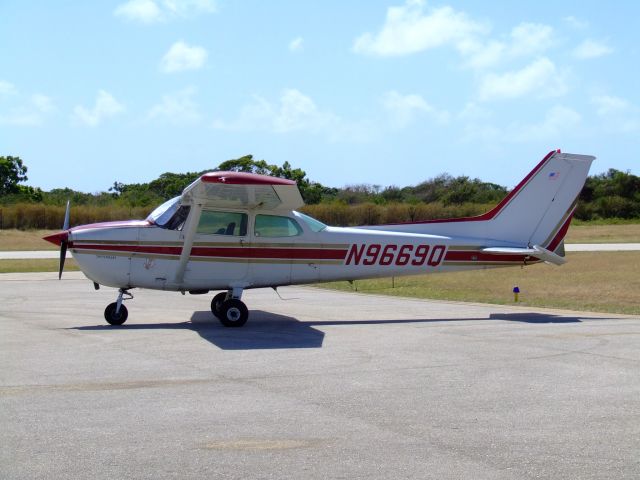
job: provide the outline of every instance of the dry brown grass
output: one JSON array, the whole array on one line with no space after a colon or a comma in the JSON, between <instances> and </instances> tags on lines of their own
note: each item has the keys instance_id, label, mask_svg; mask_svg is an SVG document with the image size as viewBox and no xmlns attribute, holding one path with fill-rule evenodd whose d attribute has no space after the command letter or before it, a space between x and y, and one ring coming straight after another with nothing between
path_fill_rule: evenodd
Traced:
<instances>
[{"instance_id":1,"label":"dry brown grass","mask_svg":"<svg viewBox=\"0 0 640 480\"><path fill-rule=\"evenodd\" d=\"M640 314L640 276L637 271L640 266L640 252L571 252L567 254L568 263L560 267L544 265L534 265L523 268L517 267L394 278L395 289L390 278L355 281L357 291L420 298L502 304L514 304L513 287L517 285L521 291L519 305L562 308L574 310L634 314ZM353 286L345 282L334 282L325 286L342 290L352 290Z\"/></svg>"},{"instance_id":2,"label":"dry brown grass","mask_svg":"<svg viewBox=\"0 0 640 480\"><path fill-rule=\"evenodd\" d=\"M640 223L634 224L608 225L572 225L569 230L566 239L566 243L640 243Z\"/></svg>"},{"instance_id":3,"label":"dry brown grass","mask_svg":"<svg viewBox=\"0 0 640 480\"><path fill-rule=\"evenodd\" d=\"M42 239L42 237L55 233L60 230L21 230L10 229L6 230L0 230L0 251L19 251L42 250L57 250L59 247Z\"/></svg>"}]
</instances>

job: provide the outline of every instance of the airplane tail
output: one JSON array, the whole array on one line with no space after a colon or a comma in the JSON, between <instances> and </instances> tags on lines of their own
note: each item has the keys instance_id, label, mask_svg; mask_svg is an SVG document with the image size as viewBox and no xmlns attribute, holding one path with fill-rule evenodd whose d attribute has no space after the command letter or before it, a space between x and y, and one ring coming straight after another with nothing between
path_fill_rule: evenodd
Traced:
<instances>
[{"instance_id":1,"label":"airplane tail","mask_svg":"<svg viewBox=\"0 0 640 480\"><path fill-rule=\"evenodd\" d=\"M471 238L482 238L488 240L487 253L510 255L517 253L527 253L552 263L563 263L564 250L563 241L576 207L578 196L584 185L592 162L596 157L584 155L562 153L558 150L551 152L492 210L480 216L441 220L368 228Z\"/></svg>"}]
</instances>

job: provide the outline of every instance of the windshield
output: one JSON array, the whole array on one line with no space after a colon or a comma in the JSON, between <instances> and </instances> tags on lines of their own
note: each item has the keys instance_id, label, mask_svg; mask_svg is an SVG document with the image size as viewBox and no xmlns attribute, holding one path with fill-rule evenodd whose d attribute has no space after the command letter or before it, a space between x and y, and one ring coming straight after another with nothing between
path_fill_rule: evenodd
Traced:
<instances>
[{"instance_id":1,"label":"windshield","mask_svg":"<svg viewBox=\"0 0 640 480\"><path fill-rule=\"evenodd\" d=\"M156 225L162 228L173 230L181 230L188 216L190 210L190 206L179 204L180 197L175 197L164 203L158 207L147 217L147 221Z\"/></svg>"},{"instance_id":2,"label":"windshield","mask_svg":"<svg viewBox=\"0 0 640 480\"><path fill-rule=\"evenodd\" d=\"M162 228L168 228L172 230L180 230L189 213L189 206L180 206L180 197L175 197L165 202L157 208L147 217L147 221L153 223Z\"/></svg>"},{"instance_id":3,"label":"windshield","mask_svg":"<svg viewBox=\"0 0 640 480\"><path fill-rule=\"evenodd\" d=\"M293 211L294 215L302 220L311 230L315 232L319 232L327 228L328 226L318 220L311 217L307 215L297 211Z\"/></svg>"},{"instance_id":4,"label":"windshield","mask_svg":"<svg viewBox=\"0 0 640 480\"><path fill-rule=\"evenodd\" d=\"M156 208L147 218L148 221L162 227L171 219L178 209L180 197L174 197Z\"/></svg>"}]
</instances>

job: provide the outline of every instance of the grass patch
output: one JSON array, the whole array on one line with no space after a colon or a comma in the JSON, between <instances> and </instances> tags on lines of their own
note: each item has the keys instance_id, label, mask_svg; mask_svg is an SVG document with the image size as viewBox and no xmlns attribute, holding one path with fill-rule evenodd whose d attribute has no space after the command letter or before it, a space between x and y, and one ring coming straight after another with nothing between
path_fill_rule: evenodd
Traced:
<instances>
[{"instance_id":1,"label":"grass patch","mask_svg":"<svg viewBox=\"0 0 640 480\"><path fill-rule=\"evenodd\" d=\"M58 272L59 268L59 259L4 259L0 261L0 273L11 273L34 272ZM78 271L79 267L74 259L68 258L65 262L64 271Z\"/></svg>"},{"instance_id":2,"label":"grass patch","mask_svg":"<svg viewBox=\"0 0 640 480\"><path fill-rule=\"evenodd\" d=\"M606 218L590 220L580 220L574 217L572 221L572 225L619 225L640 224L640 218L622 219L624 218Z\"/></svg>"},{"instance_id":3,"label":"grass patch","mask_svg":"<svg viewBox=\"0 0 640 480\"><path fill-rule=\"evenodd\" d=\"M5 230L0 230L0 251L22 251L45 250L57 250L60 248L53 244L42 239L44 236L56 233L61 230L27 230L7 229Z\"/></svg>"},{"instance_id":4,"label":"grass patch","mask_svg":"<svg viewBox=\"0 0 640 480\"><path fill-rule=\"evenodd\" d=\"M569 262L561 267L534 265L523 268L516 267L404 277L398 277L393 280L394 289L390 278L355 281L353 286L347 282L323 283L323 287L352 292L355 288L359 292L429 299L500 304L514 304L513 287L517 285L521 290L519 306L550 307L574 310L630 314L640 314L640 276L637 271L640 264L640 252L571 252L566 255Z\"/></svg>"},{"instance_id":5,"label":"grass patch","mask_svg":"<svg viewBox=\"0 0 640 480\"><path fill-rule=\"evenodd\" d=\"M640 243L640 223L614 224L605 225L589 223L575 225L571 225L565 240L566 243Z\"/></svg>"}]
</instances>

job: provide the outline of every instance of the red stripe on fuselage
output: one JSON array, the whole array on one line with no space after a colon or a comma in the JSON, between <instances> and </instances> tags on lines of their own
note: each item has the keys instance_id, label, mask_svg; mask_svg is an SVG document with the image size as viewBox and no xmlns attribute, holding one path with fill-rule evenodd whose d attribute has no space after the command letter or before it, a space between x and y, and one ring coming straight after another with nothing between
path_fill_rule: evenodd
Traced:
<instances>
[{"instance_id":1,"label":"red stripe on fuselage","mask_svg":"<svg viewBox=\"0 0 640 480\"><path fill-rule=\"evenodd\" d=\"M266 248L244 247L193 247L191 251L191 257L209 257L275 259L283 258L290 259L311 259L334 260L343 260L347 253L346 249L291 248ZM73 243L69 247L83 250L110 251L144 254L180 255L183 247L160 246L114 245L79 244Z\"/></svg>"},{"instance_id":2,"label":"red stripe on fuselage","mask_svg":"<svg viewBox=\"0 0 640 480\"><path fill-rule=\"evenodd\" d=\"M247 259L290 259L345 260L348 251L344 249L292 248L223 247L193 247L190 256L204 258L209 257ZM71 243L68 247L74 249L99 251L112 251L141 254L171 255L178 256L182 253L182 247L164 246L149 246L127 245L83 244ZM472 251L462 251L448 250L443 261L452 262L513 262L522 263L526 261L530 262L539 261L535 257L517 254L511 255L501 255ZM564 236L561 229L558 236Z\"/></svg>"}]
</instances>

